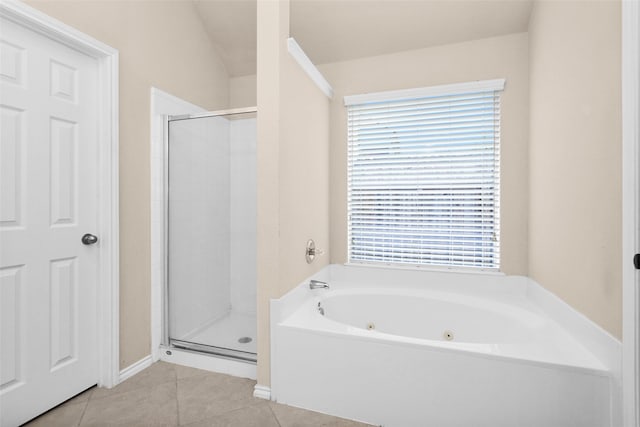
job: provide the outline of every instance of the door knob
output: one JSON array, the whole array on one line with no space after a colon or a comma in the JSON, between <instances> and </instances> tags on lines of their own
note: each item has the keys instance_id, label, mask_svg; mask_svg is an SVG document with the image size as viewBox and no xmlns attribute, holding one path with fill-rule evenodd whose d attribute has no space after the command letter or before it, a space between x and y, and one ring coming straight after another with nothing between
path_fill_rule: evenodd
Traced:
<instances>
[{"instance_id":1,"label":"door knob","mask_svg":"<svg viewBox=\"0 0 640 427\"><path fill-rule=\"evenodd\" d=\"M94 244L98 242L98 237L94 235L88 233L84 235L83 235L81 239L82 243L85 245L90 245Z\"/></svg>"}]
</instances>

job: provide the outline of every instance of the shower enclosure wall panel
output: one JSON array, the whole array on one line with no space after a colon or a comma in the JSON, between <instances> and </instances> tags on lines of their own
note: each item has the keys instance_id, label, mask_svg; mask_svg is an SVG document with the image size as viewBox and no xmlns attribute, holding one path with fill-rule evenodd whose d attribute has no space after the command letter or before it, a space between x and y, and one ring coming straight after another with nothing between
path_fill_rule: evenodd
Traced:
<instances>
[{"instance_id":1,"label":"shower enclosure wall panel","mask_svg":"<svg viewBox=\"0 0 640 427\"><path fill-rule=\"evenodd\" d=\"M256 239L257 209L256 202L257 198L256 185L256 119L238 119L230 121L230 186L231 190L230 205L231 216L230 228L231 232L230 249L231 258L230 267L231 306L233 311L240 314L255 316L257 299L256 292L257 275L256 270Z\"/></svg>"},{"instance_id":2,"label":"shower enclosure wall panel","mask_svg":"<svg viewBox=\"0 0 640 427\"><path fill-rule=\"evenodd\" d=\"M170 186L169 221L169 238L170 252L168 269L170 310L169 310L171 338L187 340L227 313L230 307L230 254L228 248L230 223L229 146L229 128L226 118L211 118L197 121L189 120L172 122L170 128L169 178Z\"/></svg>"}]
</instances>

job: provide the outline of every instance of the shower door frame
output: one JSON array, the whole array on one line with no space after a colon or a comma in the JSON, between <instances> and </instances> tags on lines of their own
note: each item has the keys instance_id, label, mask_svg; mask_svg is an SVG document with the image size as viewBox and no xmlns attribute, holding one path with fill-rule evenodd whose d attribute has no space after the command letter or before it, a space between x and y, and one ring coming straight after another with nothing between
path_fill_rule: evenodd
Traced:
<instances>
[{"instance_id":1,"label":"shower door frame","mask_svg":"<svg viewBox=\"0 0 640 427\"><path fill-rule=\"evenodd\" d=\"M253 353L191 342L170 338L169 333L169 210L170 197L169 192L169 123L175 121L245 114L257 114L257 107L246 107L179 115L163 115L163 122L164 135L163 140L163 218L163 251L164 255L163 264L162 303L161 340L160 344L168 348L176 348L211 354L217 356L254 364L257 364L257 353Z\"/></svg>"}]
</instances>

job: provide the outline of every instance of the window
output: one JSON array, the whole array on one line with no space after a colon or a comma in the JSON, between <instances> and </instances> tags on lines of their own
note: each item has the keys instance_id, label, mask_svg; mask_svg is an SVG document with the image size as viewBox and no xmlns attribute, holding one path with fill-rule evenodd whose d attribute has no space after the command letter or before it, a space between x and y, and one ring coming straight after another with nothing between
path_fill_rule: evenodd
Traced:
<instances>
[{"instance_id":1,"label":"window","mask_svg":"<svg viewBox=\"0 0 640 427\"><path fill-rule=\"evenodd\" d=\"M348 114L348 230L350 262L461 267L474 267L484 269L498 269L500 263L499 242L500 94L504 86L504 80L492 80L403 91L386 92L345 97Z\"/></svg>"}]
</instances>

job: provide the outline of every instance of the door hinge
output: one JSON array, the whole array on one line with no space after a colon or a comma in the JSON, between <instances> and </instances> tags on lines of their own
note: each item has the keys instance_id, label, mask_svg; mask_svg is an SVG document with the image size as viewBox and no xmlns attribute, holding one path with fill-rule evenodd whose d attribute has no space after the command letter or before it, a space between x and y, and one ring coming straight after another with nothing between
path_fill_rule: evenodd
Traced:
<instances>
[{"instance_id":1,"label":"door hinge","mask_svg":"<svg viewBox=\"0 0 640 427\"><path fill-rule=\"evenodd\" d=\"M633 259L634 265L636 269L640 269L640 253L636 253Z\"/></svg>"}]
</instances>

